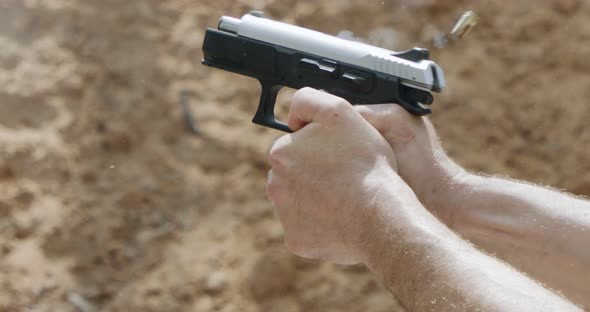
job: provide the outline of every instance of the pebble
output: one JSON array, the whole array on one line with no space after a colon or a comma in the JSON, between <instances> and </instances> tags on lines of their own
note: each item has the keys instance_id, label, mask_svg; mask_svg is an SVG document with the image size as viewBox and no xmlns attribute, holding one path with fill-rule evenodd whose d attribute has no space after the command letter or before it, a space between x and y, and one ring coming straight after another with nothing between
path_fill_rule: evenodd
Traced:
<instances>
[{"instance_id":1,"label":"pebble","mask_svg":"<svg viewBox=\"0 0 590 312\"><path fill-rule=\"evenodd\" d=\"M83 297L79 294L74 292L71 292L67 294L67 301L72 305L82 312L88 312L93 311L95 310L93 306Z\"/></svg>"},{"instance_id":2,"label":"pebble","mask_svg":"<svg viewBox=\"0 0 590 312\"><path fill-rule=\"evenodd\" d=\"M204 282L203 287L203 292L210 294L217 294L225 290L228 284L227 280L227 276L224 272L220 271L216 271L207 276Z\"/></svg>"}]
</instances>

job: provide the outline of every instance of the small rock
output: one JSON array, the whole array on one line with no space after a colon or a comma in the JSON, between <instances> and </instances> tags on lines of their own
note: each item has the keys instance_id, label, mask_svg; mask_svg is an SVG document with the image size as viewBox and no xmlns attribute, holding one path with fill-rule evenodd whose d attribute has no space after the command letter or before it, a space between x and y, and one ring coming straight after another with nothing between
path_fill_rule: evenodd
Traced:
<instances>
[{"instance_id":1,"label":"small rock","mask_svg":"<svg viewBox=\"0 0 590 312\"><path fill-rule=\"evenodd\" d=\"M96 285L85 285L78 289L78 293L84 298L88 300L95 301L103 301L108 299L112 297L113 293L108 287L99 287Z\"/></svg>"},{"instance_id":2,"label":"small rock","mask_svg":"<svg viewBox=\"0 0 590 312\"><path fill-rule=\"evenodd\" d=\"M93 306L83 297L79 294L74 292L69 292L67 295L67 301L79 310L79 311L86 312L94 311L95 310Z\"/></svg>"},{"instance_id":3,"label":"small rock","mask_svg":"<svg viewBox=\"0 0 590 312\"><path fill-rule=\"evenodd\" d=\"M32 293L35 298L38 299L45 296L50 293L57 288L57 285L52 281L48 281L44 283L43 283L32 288Z\"/></svg>"},{"instance_id":4,"label":"small rock","mask_svg":"<svg viewBox=\"0 0 590 312\"><path fill-rule=\"evenodd\" d=\"M210 294L217 294L225 290L227 286L228 282L227 281L227 277L225 273L221 271L217 271L212 273L213 274L208 275L204 282L203 289L204 292Z\"/></svg>"}]
</instances>

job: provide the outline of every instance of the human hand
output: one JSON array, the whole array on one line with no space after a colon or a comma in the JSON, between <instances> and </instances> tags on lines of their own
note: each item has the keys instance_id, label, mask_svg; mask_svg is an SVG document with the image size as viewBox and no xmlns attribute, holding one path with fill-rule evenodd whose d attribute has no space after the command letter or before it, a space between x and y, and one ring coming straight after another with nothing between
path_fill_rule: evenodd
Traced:
<instances>
[{"instance_id":1,"label":"human hand","mask_svg":"<svg viewBox=\"0 0 590 312\"><path fill-rule=\"evenodd\" d=\"M389 143L395 152L398 168L398 173L413 190L425 206L447 222L451 219L451 211L445 208L451 194L452 184L456 181L467 175L466 171L451 160L445 153L441 146L434 127L426 117L417 117L410 114L399 105L383 104L375 105L357 105L353 108L358 112L378 130Z\"/></svg>"},{"instance_id":2,"label":"human hand","mask_svg":"<svg viewBox=\"0 0 590 312\"><path fill-rule=\"evenodd\" d=\"M287 125L295 132L283 136L276 141L269 152L269 160L272 168L269 174L266 191L284 228L287 248L292 252L303 257L324 259L344 264L351 264L365 261L374 237L371 232L377 227L384 213L391 217L392 207L400 207L409 202L417 202L415 195L394 171L396 167L395 157L389 144L349 103L338 97L308 87L294 93ZM385 185L388 193L396 193L396 200L387 199L387 205L377 204L384 198L381 194ZM380 210L386 205L387 211Z\"/></svg>"}]
</instances>

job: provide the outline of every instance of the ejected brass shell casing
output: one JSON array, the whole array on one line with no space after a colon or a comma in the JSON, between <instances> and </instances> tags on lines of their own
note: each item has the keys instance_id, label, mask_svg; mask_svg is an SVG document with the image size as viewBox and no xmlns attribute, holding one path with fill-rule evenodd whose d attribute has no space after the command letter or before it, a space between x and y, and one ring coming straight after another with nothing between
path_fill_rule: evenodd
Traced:
<instances>
[{"instance_id":1,"label":"ejected brass shell casing","mask_svg":"<svg viewBox=\"0 0 590 312\"><path fill-rule=\"evenodd\" d=\"M453 28L450 34L453 40L457 40L461 38L467 34L477 23L479 19L478 15L472 11L466 11L457 22Z\"/></svg>"}]
</instances>

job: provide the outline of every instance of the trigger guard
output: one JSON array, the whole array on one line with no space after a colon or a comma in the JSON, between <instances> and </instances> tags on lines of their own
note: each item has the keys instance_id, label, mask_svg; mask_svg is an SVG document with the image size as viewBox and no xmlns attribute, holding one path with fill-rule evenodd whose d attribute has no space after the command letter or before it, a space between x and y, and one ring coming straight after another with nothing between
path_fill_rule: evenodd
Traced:
<instances>
[{"instance_id":1,"label":"trigger guard","mask_svg":"<svg viewBox=\"0 0 590 312\"><path fill-rule=\"evenodd\" d=\"M253 123L263 126L286 132L288 133L292 133L293 131L289 128L287 124L284 123L277 120L274 116L262 115L256 114L252 120Z\"/></svg>"},{"instance_id":2,"label":"trigger guard","mask_svg":"<svg viewBox=\"0 0 590 312\"><path fill-rule=\"evenodd\" d=\"M261 92L261 96L258 108L252 120L253 123L278 130L290 133L293 132L286 124L277 120L274 113L274 109L278 93L284 86L261 80L260 82L262 88Z\"/></svg>"}]
</instances>

